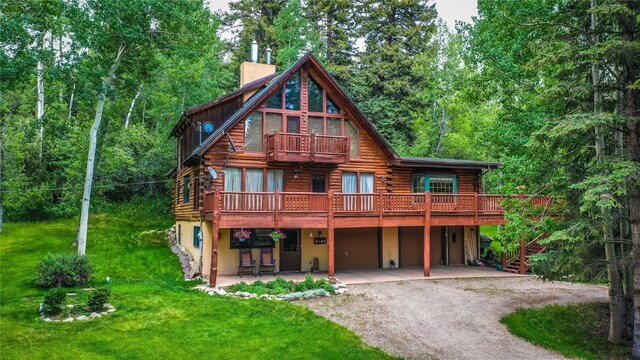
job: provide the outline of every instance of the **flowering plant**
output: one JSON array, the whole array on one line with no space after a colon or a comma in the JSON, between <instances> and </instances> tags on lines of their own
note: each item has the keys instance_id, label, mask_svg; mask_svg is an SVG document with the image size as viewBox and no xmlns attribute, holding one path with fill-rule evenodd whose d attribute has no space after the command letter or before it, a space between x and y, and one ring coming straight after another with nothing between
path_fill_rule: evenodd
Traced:
<instances>
[{"instance_id":1,"label":"flowering plant","mask_svg":"<svg viewBox=\"0 0 640 360\"><path fill-rule=\"evenodd\" d=\"M286 238L286 236L282 230L278 229L277 229L273 231L272 230L271 237L274 241L278 241L282 239Z\"/></svg>"},{"instance_id":2,"label":"flowering plant","mask_svg":"<svg viewBox=\"0 0 640 360\"><path fill-rule=\"evenodd\" d=\"M250 230L246 230L241 228L242 229L238 229L233 232L233 237L239 240L239 241L243 241L251 237L251 232Z\"/></svg>"}]
</instances>

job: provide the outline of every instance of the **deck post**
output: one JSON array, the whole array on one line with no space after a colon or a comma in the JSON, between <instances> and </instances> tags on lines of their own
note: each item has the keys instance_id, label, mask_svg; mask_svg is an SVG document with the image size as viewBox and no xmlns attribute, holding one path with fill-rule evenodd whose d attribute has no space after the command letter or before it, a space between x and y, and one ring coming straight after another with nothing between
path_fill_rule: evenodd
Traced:
<instances>
[{"instance_id":1,"label":"deck post","mask_svg":"<svg viewBox=\"0 0 640 360\"><path fill-rule=\"evenodd\" d=\"M213 216L212 239L211 262L209 281L209 286L214 287L216 286L217 278L218 246L219 248L219 233L220 211L220 190L217 186L214 193L213 206Z\"/></svg>"},{"instance_id":2,"label":"deck post","mask_svg":"<svg viewBox=\"0 0 640 360\"><path fill-rule=\"evenodd\" d=\"M478 215L480 207L480 203L479 201L480 199L477 192L475 194L475 214L474 225L479 225L478 219Z\"/></svg>"},{"instance_id":3,"label":"deck post","mask_svg":"<svg viewBox=\"0 0 640 360\"><path fill-rule=\"evenodd\" d=\"M520 255L519 259L520 259L519 269L519 273L521 274L525 274L526 272L526 263L525 265L526 259L526 247L524 238L521 238L520 243Z\"/></svg>"},{"instance_id":4,"label":"deck post","mask_svg":"<svg viewBox=\"0 0 640 360\"><path fill-rule=\"evenodd\" d=\"M279 227L280 221L280 194L278 189L275 190L274 199L274 224L276 229L280 228Z\"/></svg>"},{"instance_id":5,"label":"deck post","mask_svg":"<svg viewBox=\"0 0 640 360\"><path fill-rule=\"evenodd\" d=\"M331 280L335 275L335 255L334 232L333 204L334 195L334 191L329 189L327 200L328 201L327 208L327 226L328 258L328 275Z\"/></svg>"},{"instance_id":6,"label":"deck post","mask_svg":"<svg viewBox=\"0 0 640 360\"><path fill-rule=\"evenodd\" d=\"M430 276L430 243L431 221L431 196L430 192L426 192L425 194L424 233L423 237L424 239L424 243L423 247L424 251L423 256L424 274L425 278Z\"/></svg>"}]
</instances>

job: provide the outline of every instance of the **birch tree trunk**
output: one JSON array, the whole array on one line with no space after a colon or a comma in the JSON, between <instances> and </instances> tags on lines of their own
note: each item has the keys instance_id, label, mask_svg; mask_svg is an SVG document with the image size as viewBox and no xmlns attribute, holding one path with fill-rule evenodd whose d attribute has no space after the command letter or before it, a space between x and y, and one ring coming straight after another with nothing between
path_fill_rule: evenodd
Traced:
<instances>
[{"instance_id":1,"label":"birch tree trunk","mask_svg":"<svg viewBox=\"0 0 640 360\"><path fill-rule=\"evenodd\" d=\"M41 53L38 58L37 67L37 117L39 132L38 130L39 142L39 160L42 161L43 149L43 143L44 127L43 123L44 107L45 96L44 83L44 65L42 59L43 54ZM42 36L41 41L40 48L44 53L45 47L45 40L49 31L45 31Z\"/></svg>"},{"instance_id":2,"label":"birch tree trunk","mask_svg":"<svg viewBox=\"0 0 640 360\"><path fill-rule=\"evenodd\" d=\"M93 178L97 140L97 136L101 121L107 91L111 86L116 76L116 72L119 66L126 47L123 44L119 49L116 57L110 69L107 77L103 79L101 90L98 96L98 102L94 122L90 131L90 144L89 148L83 196L79 231L77 240L78 246L78 255L84 255L86 251L86 246L90 200Z\"/></svg>"},{"instance_id":3,"label":"birch tree trunk","mask_svg":"<svg viewBox=\"0 0 640 360\"><path fill-rule=\"evenodd\" d=\"M615 344L621 344L626 325L625 316L625 299L620 276L619 265L613 241L613 236L612 219L610 210L601 205L600 210L602 218L602 235L604 239L605 254L607 266L608 283L610 316L608 340ZM599 115L602 111L602 105L601 74L598 64L594 61L591 66L591 73L593 89L594 113ZM596 160L599 164L604 161L605 143L604 130L600 126L596 128L596 138L595 142ZM596 47L599 43L597 32L598 19L596 12L591 12L591 35L592 46ZM591 0L591 9L597 7L597 0ZM611 196L609 193L603 197Z\"/></svg>"},{"instance_id":4,"label":"birch tree trunk","mask_svg":"<svg viewBox=\"0 0 640 360\"><path fill-rule=\"evenodd\" d=\"M142 82L137 92L132 101L126 117L125 124L125 129L129 127L130 121L131 116L137 100L139 96L140 96L144 86L144 82L143 84Z\"/></svg>"},{"instance_id":5,"label":"birch tree trunk","mask_svg":"<svg viewBox=\"0 0 640 360\"><path fill-rule=\"evenodd\" d=\"M74 82L70 96L68 110L68 120L71 120L72 116L72 111L74 103L74 98L76 85Z\"/></svg>"},{"instance_id":6,"label":"birch tree trunk","mask_svg":"<svg viewBox=\"0 0 640 360\"><path fill-rule=\"evenodd\" d=\"M446 134L446 128L448 120L448 116L447 116L445 108L444 109L444 105L441 110L441 117L439 123L438 121L439 129L439 133L438 140L436 148L436 154L440 154L442 150L444 138Z\"/></svg>"}]
</instances>

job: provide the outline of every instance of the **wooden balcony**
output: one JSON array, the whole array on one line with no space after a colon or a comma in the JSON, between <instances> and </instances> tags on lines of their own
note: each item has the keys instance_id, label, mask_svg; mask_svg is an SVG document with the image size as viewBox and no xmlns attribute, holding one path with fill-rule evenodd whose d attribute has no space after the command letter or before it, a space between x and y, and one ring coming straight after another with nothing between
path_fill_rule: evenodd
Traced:
<instances>
[{"instance_id":1,"label":"wooden balcony","mask_svg":"<svg viewBox=\"0 0 640 360\"><path fill-rule=\"evenodd\" d=\"M431 226L504 224L503 209L500 203L507 197L499 195L476 194L384 193L359 194L347 193L242 192L227 192L219 191L205 193L203 212L207 220L216 219L220 228L240 227L277 228L327 228L329 220L337 228L400 226L423 226L428 221ZM521 196L536 205L549 205L552 200L547 197L530 197Z\"/></svg>"},{"instance_id":2,"label":"wooden balcony","mask_svg":"<svg viewBox=\"0 0 640 360\"><path fill-rule=\"evenodd\" d=\"M267 161L272 162L316 163L339 164L349 162L350 144L350 138L339 136L327 136L312 134L282 133L277 132L267 135Z\"/></svg>"}]
</instances>

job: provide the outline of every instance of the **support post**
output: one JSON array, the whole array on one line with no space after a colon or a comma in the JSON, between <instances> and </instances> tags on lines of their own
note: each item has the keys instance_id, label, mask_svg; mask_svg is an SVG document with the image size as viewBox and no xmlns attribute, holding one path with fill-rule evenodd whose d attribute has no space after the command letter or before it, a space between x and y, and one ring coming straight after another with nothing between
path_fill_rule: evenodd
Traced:
<instances>
[{"instance_id":1,"label":"support post","mask_svg":"<svg viewBox=\"0 0 640 360\"><path fill-rule=\"evenodd\" d=\"M274 202L274 207L275 205L274 212L274 224L276 229L279 228L280 224L280 194L278 189L276 189L275 192L274 197L275 195Z\"/></svg>"},{"instance_id":2,"label":"support post","mask_svg":"<svg viewBox=\"0 0 640 360\"><path fill-rule=\"evenodd\" d=\"M217 277L217 271L219 239L220 207L220 189L216 187L213 202L213 216L212 239L211 262L209 281L209 285L212 287L216 287Z\"/></svg>"},{"instance_id":3,"label":"support post","mask_svg":"<svg viewBox=\"0 0 640 360\"><path fill-rule=\"evenodd\" d=\"M333 207L334 191L329 189L328 196L328 202L327 207L328 211L327 224L327 228L328 256L328 275L331 280L335 275L335 255L334 232L334 224Z\"/></svg>"},{"instance_id":4,"label":"support post","mask_svg":"<svg viewBox=\"0 0 640 360\"><path fill-rule=\"evenodd\" d=\"M525 265L526 259L526 247L524 238L523 237L520 241L520 255L519 260L520 258L519 273L521 274L525 274L526 272L526 263Z\"/></svg>"},{"instance_id":5,"label":"support post","mask_svg":"<svg viewBox=\"0 0 640 360\"><path fill-rule=\"evenodd\" d=\"M424 242L423 248L424 250L423 256L424 274L425 278L430 276L430 243L431 221L431 196L430 192L426 192L425 195L424 232L423 236Z\"/></svg>"}]
</instances>

